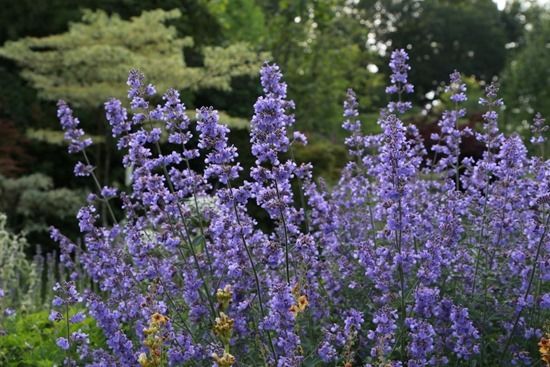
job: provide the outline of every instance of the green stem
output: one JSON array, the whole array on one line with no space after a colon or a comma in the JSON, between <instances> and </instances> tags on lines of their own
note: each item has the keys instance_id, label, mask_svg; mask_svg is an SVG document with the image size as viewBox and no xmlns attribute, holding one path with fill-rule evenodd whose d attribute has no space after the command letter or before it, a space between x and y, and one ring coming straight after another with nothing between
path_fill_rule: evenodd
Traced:
<instances>
[{"instance_id":1,"label":"green stem","mask_svg":"<svg viewBox=\"0 0 550 367\"><path fill-rule=\"evenodd\" d=\"M233 190L231 185L228 181L227 186L229 189L235 215L239 229L239 234L243 243L246 252L252 269L255 280L258 297L258 301L262 318L266 316L263 305L261 286L259 278L253 258L252 254L250 250L243 232L243 227L240 218L239 212L236 203L234 199ZM277 359L276 352L269 332L268 330L267 335L272 352L275 359Z\"/></svg>"},{"instance_id":2,"label":"green stem","mask_svg":"<svg viewBox=\"0 0 550 367\"><path fill-rule=\"evenodd\" d=\"M304 212L304 224L306 232L309 233L310 231L310 227L309 220L306 203L305 196L303 190L303 182L300 177L299 179L298 177L298 188L301 207L303 208ZM290 147L290 152L291 158L295 163L296 161L294 151L294 150L291 144Z\"/></svg>"},{"instance_id":3,"label":"green stem","mask_svg":"<svg viewBox=\"0 0 550 367\"><path fill-rule=\"evenodd\" d=\"M215 274L214 273L212 266L212 261L208 247L203 226L202 219L201 215L199 210L195 185L193 185L193 197L196 215L197 215L199 222L199 227L200 233L203 239L204 246L205 252L207 259L208 264L211 274ZM186 165L188 170L191 171L191 168L188 159L185 159Z\"/></svg>"},{"instance_id":4,"label":"green stem","mask_svg":"<svg viewBox=\"0 0 550 367\"><path fill-rule=\"evenodd\" d=\"M70 332L69 313L69 308L68 301L66 298L65 303L66 321L66 331L67 341L69 344L69 348L70 346ZM68 358L69 354L69 349L67 349L66 351L66 355Z\"/></svg>"},{"instance_id":5,"label":"green stem","mask_svg":"<svg viewBox=\"0 0 550 367\"><path fill-rule=\"evenodd\" d=\"M285 241L285 270L287 283L290 287L290 273L289 266L290 268L289 251L289 244L287 227L282 207L280 210L280 217L283 225L283 229ZM277 198L282 205L282 202L279 191L277 182L274 179L274 184L276 192Z\"/></svg>"},{"instance_id":6,"label":"green stem","mask_svg":"<svg viewBox=\"0 0 550 367\"><path fill-rule=\"evenodd\" d=\"M103 200L107 207L111 217L112 221L116 224L118 223L114 214L114 212L108 200L107 199L103 199ZM92 170L91 175L96 186L98 191L98 193L101 197L101 195L102 188L97 177L93 171ZM92 166L88 157L85 150L82 151L82 152L87 165Z\"/></svg>"}]
</instances>

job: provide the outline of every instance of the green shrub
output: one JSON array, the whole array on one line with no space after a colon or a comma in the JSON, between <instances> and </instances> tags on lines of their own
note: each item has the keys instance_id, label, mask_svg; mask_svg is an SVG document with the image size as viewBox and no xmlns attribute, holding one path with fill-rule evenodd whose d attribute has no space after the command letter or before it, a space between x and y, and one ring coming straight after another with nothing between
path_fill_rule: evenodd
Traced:
<instances>
[{"instance_id":1,"label":"green shrub","mask_svg":"<svg viewBox=\"0 0 550 367\"><path fill-rule=\"evenodd\" d=\"M0 336L0 366L7 367L43 367L61 366L64 358L65 354L60 348L56 346L56 338L62 335L65 330L66 325L63 321L56 323L48 320L48 311L45 310L33 313L17 315L5 321L5 328ZM104 344L101 332L95 325L95 321L91 318L86 318L83 322L76 325L71 325L71 332L80 329L88 334L90 339L90 343L96 347Z\"/></svg>"}]
</instances>

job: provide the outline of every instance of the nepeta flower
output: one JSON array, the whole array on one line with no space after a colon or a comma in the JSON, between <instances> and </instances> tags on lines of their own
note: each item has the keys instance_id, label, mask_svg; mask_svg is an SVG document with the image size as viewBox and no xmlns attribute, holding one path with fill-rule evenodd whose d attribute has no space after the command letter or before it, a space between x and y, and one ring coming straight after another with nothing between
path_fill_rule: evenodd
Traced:
<instances>
[{"instance_id":1,"label":"nepeta flower","mask_svg":"<svg viewBox=\"0 0 550 367\"><path fill-rule=\"evenodd\" d=\"M451 94L450 100L455 103L455 109L444 111L442 117L438 123L440 130L440 134L432 134L431 139L438 141L432 148L433 151L440 155L436 167L437 172L445 172L447 176L454 176L457 181L457 188L458 188L460 153L460 145L464 136L471 134L471 130L468 128L460 130L458 126L458 121L462 118L466 116L466 109L458 107L459 103L465 102L467 98L465 94L466 90L466 86L462 82L460 74L456 71L450 75L450 83L444 90Z\"/></svg>"},{"instance_id":2,"label":"nepeta flower","mask_svg":"<svg viewBox=\"0 0 550 367\"><path fill-rule=\"evenodd\" d=\"M81 162L77 162L76 166L75 164L74 172L75 176L89 176L93 171L94 167L90 165L87 165Z\"/></svg>"},{"instance_id":3,"label":"nepeta flower","mask_svg":"<svg viewBox=\"0 0 550 367\"><path fill-rule=\"evenodd\" d=\"M53 322L56 321L61 321L63 318L62 314L54 310L52 310L49 315L48 318L48 320Z\"/></svg>"},{"instance_id":4,"label":"nepeta flower","mask_svg":"<svg viewBox=\"0 0 550 367\"><path fill-rule=\"evenodd\" d=\"M260 73L263 92L254 105L250 138L255 163L248 173L239 165L237 149L229 143L229 129L219 121L219 113L209 106L196 109L196 121L191 120L177 90L169 89L156 107L150 103L156 91L137 70L128 75L130 107L127 111L117 99L105 103L107 118L123 155L123 167L132 167L131 187L118 191L108 185L91 194L77 217L84 240L84 251L76 256L76 245L53 228L50 235L59 243L63 266L74 269L76 257L100 292L78 292L74 281L57 283L49 320L76 324L91 316L105 337L105 349L91 345L86 334L76 330L57 344L79 356L79 363L91 366L132 366L149 363L162 354L170 365L214 363L228 365L255 363L285 367L309 363L315 354L325 365L362 363L366 366L434 366L466 363L485 365L497 360L517 362L529 361L534 338L543 335L536 320L548 316L550 301L545 281L550 280L548 210L550 186L550 161L529 155L520 135L505 136L498 128L498 112L502 104L492 83L480 102L487 108L482 129L475 134L458 126L466 112L459 104L467 100L466 87L457 71L451 74L447 90L455 108L442 113L435 136L434 158L428 157L420 130L399 117L413 106L402 98L413 91L406 51L392 52L389 94L397 96L379 117L380 134L363 135L355 93L349 89L344 104L344 129L351 134L346 140L350 157L334 188L313 177L310 164L299 164L292 158L294 145L307 143L306 135L294 130L293 102L287 99L287 86L277 65L265 64ZM84 161L76 164L75 174L83 176L95 174L84 150L89 144L67 104L60 101L59 115L72 152L83 151ZM482 158L466 157L460 148L463 136L472 134L485 148ZM124 217L103 227L98 205L120 204ZM543 141L543 120L535 117L536 143ZM65 319L60 308L86 307Z\"/></svg>"},{"instance_id":5,"label":"nepeta flower","mask_svg":"<svg viewBox=\"0 0 550 367\"><path fill-rule=\"evenodd\" d=\"M104 104L105 109L106 113L106 118L110 125L111 125L113 137L117 137L121 135L129 133L131 130L131 124L128 120L127 115L127 111L122 105L121 101L113 98Z\"/></svg>"},{"instance_id":6,"label":"nepeta flower","mask_svg":"<svg viewBox=\"0 0 550 367\"><path fill-rule=\"evenodd\" d=\"M83 312L77 312L70 318L70 322L73 323L78 323L82 322L85 318L85 316Z\"/></svg>"},{"instance_id":7,"label":"nepeta flower","mask_svg":"<svg viewBox=\"0 0 550 367\"><path fill-rule=\"evenodd\" d=\"M255 114L251 122L251 134L252 152L256 158L256 163L259 164L266 162L277 165L279 164L278 155L287 151L290 142L287 136L287 129L293 125L294 121L294 116L287 113L294 108L294 102L286 100L286 85L282 80L282 76L277 65L265 64L261 71L261 80L265 95L259 98L254 106Z\"/></svg>"},{"instance_id":8,"label":"nepeta flower","mask_svg":"<svg viewBox=\"0 0 550 367\"><path fill-rule=\"evenodd\" d=\"M461 103L466 101L467 99L466 93L467 89L466 84L463 83L461 76L459 72L455 70L454 72L450 74L450 84L444 90L451 93L450 100L455 103Z\"/></svg>"},{"instance_id":9,"label":"nepeta flower","mask_svg":"<svg viewBox=\"0 0 550 367\"><path fill-rule=\"evenodd\" d=\"M69 341L66 338L62 337L61 337L56 340L56 342L57 346L64 350L68 350L70 347Z\"/></svg>"},{"instance_id":10,"label":"nepeta flower","mask_svg":"<svg viewBox=\"0 0 550 367\"><path fill-rule=\"evenodd\" d=\"M236 148L227 144L227 135L229 130L226 126L218 124L218 116L217 112L211 108L201 108L197 113L197 130L200 132L198 148L212 150L206 155L205 162L207 168L204 174L207 179L211 177L218 178L224 185L237 178L239 173L242 169L235 161L238 156Z\"/></svg>"},{"instance_id":11,"label":"nepeta flower","mask_svg":"<svg viewBox=\"0 0 550 367\"><path fill-rule=\"evenodd\" d=\"M531 127L531 131L533 135L530 140L532 144L543 144L546 140L545 134L550 128L546 125L546 121L539 112L534 117Z\"/></svg>"},{"instance_id":12,"label":"nepeta flower","mask_svg":"<svg viewBox=\"0 0 550 367\"><path fill-rule=\"evenodd\" d=\"M352 89L348 89L345 102L344 100L344 122L341 126L352 134L346 138L345 142L349 149L350 155L361 157L365 144L363 135L361 133L361 122L357 118L359 114L358 109L358 104L355 93Z\"/></svg>"},{"instance_id":13,"label":"nepeta flower","mask_svg":"<svg viewBox=\"0 0 550 367\"><path fill-rule=\"evenodd\" d=\"M79 126L80 123L78 119L73 116L73 111L69 107L65 101L61 100L57 104L58 108L57 115L60 121L62 127L65 132L64 138L69 142L69 147L68 149L69 153L75 153L80 152L92 144L92 140L89 138L84 138L85 133Z\"/></svg>"},{"instance_id":14,"label":"nepeta flower","mask_svg":"<svg viewBox=\"0 0 550 367\"><path fill-rule=\"evenodd\" d=\"M413 93L414 89L413 85L408 82L408 71L412 68L408 65L409 55L402 49L392 51L389 65L392 72L390 76L391 85L386 88L386 94L397 94L399 99L397 102L390 102L388 106L389 111L393 113L394 112L403 113L412 108L411 102L404 102L400 100L403 93L408 94Z\"/></svg>"},{"instance_id":15,"label":"nepeta flower","mask_svg":"<svg viewBox=\"0 0 550 367\"><path fill-rule=\"evenodd\" d=\"M115 197L117 194L117 189L115 188L104 186L101 191L101 194L104 199L109 199Z\"/></svg>"}]
</instances>

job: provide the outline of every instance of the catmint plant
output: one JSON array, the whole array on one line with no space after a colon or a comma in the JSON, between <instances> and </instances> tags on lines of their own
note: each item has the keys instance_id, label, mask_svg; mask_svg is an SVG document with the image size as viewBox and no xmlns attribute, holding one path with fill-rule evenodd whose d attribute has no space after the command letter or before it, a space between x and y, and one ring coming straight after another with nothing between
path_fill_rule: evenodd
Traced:
<instances>
[{"instance_id":1,"label":"catmint plant","mask_svg":"<svg viewBox=\"0 0 550 367\"><path fill-rule=\"evenodd\" d=\"M230 132L212 106L189 112L176 90L169 89L161 97L140 72L132 70L128 79L128 104L112 98L105 103L106 118L123 156L122 165L132 173L129 188L102 187L95 177L92 157L86 152L90 144L68 104L60 101L58 113L71 153L83 156L74 169L76 176L90 176L97 186L77 216L84 241L78 260L95 286L75 296L73 278L55 287L65 296L53 299L56 307L69 306L77 296L105 336L106 346L90 346L85 335L70 335L57 340L61 349L83 348L77 364L93 366L307 366L332 365L355 366L532 365L537 358L537 342L548 353L543 328L550 314L549 262L550 162L542 156L531 156L519 135L506 136L499 130L499 112L503 105L496 84L489 84L480 103L486 110L480 130L460 126L469 113L460 105L467 100L467 90L460 74L454 71L445 90L450 96L451 108L440 115L430 154L419 130L403 119L413 104L405 98L415 90L409 76L408 54L402 49L391 53L389 101L377 119L379 134L364 135L356 95L349 89L344 104L343 127L350 135L345 141L350 159L333 188L311 174L311 165L294 161L293 146L308 143L304 134L294 130L294 103L288 99L287 86L278 65L266 63L259 72L263 92L254 105L250 129L250 145L256 163L248 172L241 167L237 150L229 141ZM74 269L76 246L54 229L51 236L59 242L66 269ZM486 148L481 158L465 156L460 150L464 136L472 136ZM545 119L538 114L533 123L533 145L545 142ZM260 226L250 206L264 209L269 226ZM52 320L73 318L53 310ZM106 206L108 218L100 218L100 206Z\"/></svg>"}]
</instances>

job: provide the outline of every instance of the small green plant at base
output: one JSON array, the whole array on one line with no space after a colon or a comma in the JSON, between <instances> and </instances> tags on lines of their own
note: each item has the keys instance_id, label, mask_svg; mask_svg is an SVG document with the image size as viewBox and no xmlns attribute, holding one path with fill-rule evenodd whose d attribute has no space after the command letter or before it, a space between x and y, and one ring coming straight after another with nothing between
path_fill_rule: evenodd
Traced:
<instances>
[{"instance_id":1,"label":"small green plant at base","mask_svg":"<svg viewBox=\"0 0 550 367\"><path fill-rule=\"evenodd\" d=\"M48 319L48 310L43 311L26 314L21 314L6 320L4 334L0 336L0 365L6 367L42 367L61 366L66 354L56 345L56 337L60 334L64 324L53 322ZM87 318L81 323L72 327L76 329L80 329L89 335L90 341L94 346L103 344L103 337L100 330L96 326L94 320L90 318ZM72 314L77 310L71 310Z\"/></svg>"}]
</instances>

